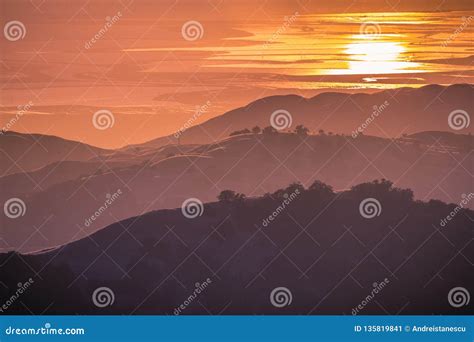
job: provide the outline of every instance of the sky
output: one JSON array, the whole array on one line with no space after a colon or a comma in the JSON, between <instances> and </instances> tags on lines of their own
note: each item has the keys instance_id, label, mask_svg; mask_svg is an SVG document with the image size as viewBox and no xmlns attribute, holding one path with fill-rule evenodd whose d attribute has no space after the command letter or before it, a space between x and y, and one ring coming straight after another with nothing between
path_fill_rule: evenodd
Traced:
<instances>
[{"instance_id":1,"label":"sky","mask_svg":"<svg viewBox=\"0 0 474 342\"><path fill-rule=\"evenodd\" d=\"M196 124L265 96L281 94L296 94L309 97L325 91L368 92L407 86L418 87L428 84L473 83L474 71L474 2L449 0L375 1L247 1L140 1L121 0L89 1L1 0L0 5L0 19L4 30L0 42L0 128L22 132L49 134L86 142L101 147L114 148L174 133L198 111L205 107ZM96 111L110 113L112 120L107 129L98 129L93 120Z\"/></svg>"}]
</instances>

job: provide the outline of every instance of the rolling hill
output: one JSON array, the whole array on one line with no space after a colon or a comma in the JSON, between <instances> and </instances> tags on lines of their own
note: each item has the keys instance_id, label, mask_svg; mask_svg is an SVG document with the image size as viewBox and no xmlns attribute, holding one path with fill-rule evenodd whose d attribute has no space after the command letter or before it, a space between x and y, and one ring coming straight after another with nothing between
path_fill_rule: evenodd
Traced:
<instances>
[{"instance_id":1,"label":"rolling hill","mask_svg":"<svg viewBox=\"0 0 474 342\"><path fill-rule=\"evenodd\" d=\"M350 190L336 193L324 183L317 181L306 189L297 183L258 198L246 198L228 192L219 202L196 206L197 211L177 209L155 211L118 222L87 237L56 249L25 255L12 252L0 255L0 295L8 299L21 283L29 281L30 285L18 301L13 301L6 312L10 314L315 314L469 314L472 310L472 304L457 308L449 305L448 294L453 287L469 287L472 282L474 253L472 230L473 210L461 209L444 228L439 222L455 210L455 206L436 201L414 201L411 190L395 188L387 180L356 185ZM372 203L372 210L362 204L369 199Z\"/></svg>"}]
</instances>

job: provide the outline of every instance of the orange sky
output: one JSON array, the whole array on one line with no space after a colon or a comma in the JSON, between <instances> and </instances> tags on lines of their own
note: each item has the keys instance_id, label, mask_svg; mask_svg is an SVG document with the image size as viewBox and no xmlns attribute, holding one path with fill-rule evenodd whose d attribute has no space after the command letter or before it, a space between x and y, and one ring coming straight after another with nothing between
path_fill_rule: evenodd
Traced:
<instances>
[{"instance_id":1,"label":"orange sky","mask_svg":"<svg viewBox=\"0 0 474 342\"><path fill-rule=\"evenodd\" d=\"M1 1L0 18L5 31L0 43L1 92L0 97L0 126L16 131L45 133L83 141L103 147L116 147L144 141L174 132L195 113L196 109L206 105L206 111L200 117L197 123L264 96L293 93L311 96L328 89L344 91L367 91L404 86L420 86L431 83L471 83L474 76L473 51L474 6L472 1L266 1L129 1L17 1ZM92 123L92 117L97 110L106 110L113 114L114 126L105 130L97 129ZM21 22L20 38L5 29L11 21Z\"/></svg>"}]
</instances>

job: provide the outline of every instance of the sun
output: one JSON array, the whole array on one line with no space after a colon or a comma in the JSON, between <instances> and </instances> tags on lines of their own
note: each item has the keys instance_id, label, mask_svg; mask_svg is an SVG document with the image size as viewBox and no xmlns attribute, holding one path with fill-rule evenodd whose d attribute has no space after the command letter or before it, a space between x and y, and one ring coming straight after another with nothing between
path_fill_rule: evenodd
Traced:
<instances>
[{"instance_id":1,"label":"sun","mask_svg":"<svg viewBox=\"0 0 474 342\"><path fill-rule=\"evenodd\" d=\"M406 48L399 42L370 42L362 41L348 44L344 52L345 54L349 55L348 67L347 74L388 74L410 72L412 68L416 67L416 63L403 60L403 55L406 51Z\"/></svg>"}]
</instances>

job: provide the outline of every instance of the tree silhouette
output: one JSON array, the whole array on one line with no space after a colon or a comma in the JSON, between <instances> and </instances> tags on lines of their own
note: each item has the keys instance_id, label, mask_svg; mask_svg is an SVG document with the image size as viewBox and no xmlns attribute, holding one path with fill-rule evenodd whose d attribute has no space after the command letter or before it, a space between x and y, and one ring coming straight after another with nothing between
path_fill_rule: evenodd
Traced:
<instances>
[{"instance_id":1,"label":"tree silhouette","mask_svg":"<svg viewBox=\"0 0 474 342\"><path fill-rule=\"evenodd\" d=\"M220 202L224 202L228 203L230 202L239 201L245 199L245 195L240 193L236 193L235 191L229 190L223 190L217 197Z\"/></svg>"},{"instance_id":2,"label":"tree silhouette","mask_svg":"<svg viewBox=\"0 0 474 342\"><path fill-rule=\"evenodd\" d=\"M309 132L309 129L303 125L297 125L295 128L294 132L298 135L301 136L307 136Z\"/></svg>"},{"instance_id":3,"label":"tree silhouette","mask_svg":"<svg viewBox=\"0 0 474 342\"><path fill-rule=\"evenodd\" d=\"M259 134L261 132L261 128L258 126L256 126L252 128L252 133L257 134Z\"/></svg>"},{"instance_id":4,"label":"tree silhouette","mask_svg":"<svg viewBox=\"0 0 474 342\"><path fill-rule=\"evenodd\" d=\"M276 134L277 132L277 131L274 127L270 126L268 126L264 128L262 132L265 135L269 135Z\"/></svg>"},{"instance_id":5,"label":"tree silhouette","mask_svg":"<svg viewBox=\"0 0 474 342\"><path fill-rule=\"evenodd\" d=\"M238 135L251 133L252 132L248 129L246 128L242 130L238 130L233 132L229 134L229 136L233 136Z\"/></svg>"},{"instance_id":6,"label":"tree silhouette","mask_svg":"<svg viewBox=\"0 0 474 342\"><path fill-rule=\"evenodd\" d=\"M325 196L329 197L335 194L331 186L328 185L318 180L317 180L313 182L308 189L309 191L314 192L320 193L323 196Z\"/></svg>"}]
</instances>

